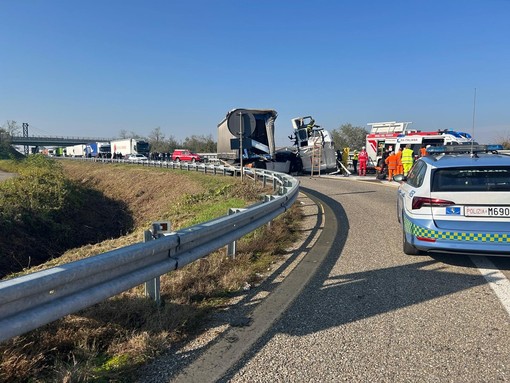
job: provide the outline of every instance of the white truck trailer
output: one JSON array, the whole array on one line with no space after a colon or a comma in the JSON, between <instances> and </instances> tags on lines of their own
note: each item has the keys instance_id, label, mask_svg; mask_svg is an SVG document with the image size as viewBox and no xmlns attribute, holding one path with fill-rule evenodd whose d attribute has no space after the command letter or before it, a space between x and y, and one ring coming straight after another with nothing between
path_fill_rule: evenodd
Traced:
<instances>
[{"instance_id":1,"label":"white truck trailer","mask_svg":"<svg viewBox=\"0 0 510 383\"><path fill-rule=\"evenodd\" d=\"M84 157L86 153L85 149L87 145L82 144L78 144L78 145L69 146L65 148L65 155L68 157Z\"/></svg>"},{"instance_id":2,"label":"white truck trailer","mask_svg":"<svg viewBox=\"0 0 510 383\"><path fill-rule=\"evenodd\" d=\"M111 152L114 157L118 158L122 158L132 154L142 154L149 157L149 143L144 140L130 138L132 139L126 139L114 140L110 142Z\"/></svg>"}]
</instances>

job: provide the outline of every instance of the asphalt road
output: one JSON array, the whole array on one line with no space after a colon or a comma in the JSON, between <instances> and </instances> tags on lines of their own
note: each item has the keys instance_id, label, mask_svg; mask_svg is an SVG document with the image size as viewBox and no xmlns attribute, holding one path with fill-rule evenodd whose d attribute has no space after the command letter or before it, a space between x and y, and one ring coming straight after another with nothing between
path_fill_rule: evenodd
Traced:
<instances>
[{"instance_id":1,"label":"asphalt road","mask_svg":"<svg viewBox=\"0 0 510 383\"><path fill-rule=\"evenodd\" d=\"M316 268L308 267L311 277L306 279L291 303L248 350L241 346L249 343L242 335L233 340L230 351L242 355L220 378L215 378L211 367L209 379L206 371L202 370L202 375L185 375L183 381L263 382L501 382L510 380L510 289L508 281L510 266L509 259L443 255L410 257L402 254L401 233L395 214L396 189L388 183L358 181L344 178L316 178L302 177L301 182L302 190L322 203L324 208L324 232L314 246L316 259L304 258L298 268L316 263ZM231 358L226 351L216 355L217 364L228 363L220 357Z\"/></svg>"}]
</instances>

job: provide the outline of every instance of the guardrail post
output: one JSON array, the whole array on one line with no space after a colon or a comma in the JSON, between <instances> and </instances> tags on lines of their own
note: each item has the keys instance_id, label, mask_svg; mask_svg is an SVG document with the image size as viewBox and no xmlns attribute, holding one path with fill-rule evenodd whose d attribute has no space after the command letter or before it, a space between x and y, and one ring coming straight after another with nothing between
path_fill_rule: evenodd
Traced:
<instances>
[{"instance_id":1,"label":"guardrail post","mask_svg":"<svg viewBox=\"0 0 510 383\"><path fill-rule=\"evenodd\" d=\"M160 287L160 275L150 280L145 282L144 286L144 290L145 296L150 298L155 301L158 306L161 304ZM162 229L160 223L153 223L152 230L148 230L144 231L144 241L142 242L147 242L158 238L164 235L161 232ZM167 230L171 229L168 226Z\"/></svg>"},{"instance_id":2,"label":"guardrail post","mask_svg":"<svg viewBox=\"0 0 510 383\"><path fill-rule=\"evenodd\" d=\"M276 197L273 195L264 195L264 202L268 202L275 199ZM272 228L271 227L272 221L270 221L266 224L268 229Z\"/></svg>"},{"instance_id":3,"label":"guardrail post","mask_svg":"<svg viewBox=\"0 0 510 383\"><path fill-rule=\"evenodd\" d=\"M227 256L231 256L235 258L236 253L237 241L232 241L234 242L229 243L226 248L226 254ZM229 208L228 213L228 215L232 215L242 211L247 210L243 208Z\"/></svg>"}]
</instances>

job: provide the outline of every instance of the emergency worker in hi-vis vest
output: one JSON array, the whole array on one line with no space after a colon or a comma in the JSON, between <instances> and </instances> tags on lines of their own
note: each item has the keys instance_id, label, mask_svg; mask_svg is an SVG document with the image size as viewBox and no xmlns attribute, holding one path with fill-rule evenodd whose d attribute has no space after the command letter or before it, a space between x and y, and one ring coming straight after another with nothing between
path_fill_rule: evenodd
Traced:
<instances>
[{"instance_id":1,"label":"emergency worker in hi-vis vest","mask_svg":"<svg viewBox=\"0 0 510 383\"><path fill-rule=\"evenodd\" d=\"M407 144L405 149L402 152L402 159L401 159L403 167L403 175L407 175L413 164L414 158L414 153L412 149L410 144Z\"/></svg>"}]
</instances>

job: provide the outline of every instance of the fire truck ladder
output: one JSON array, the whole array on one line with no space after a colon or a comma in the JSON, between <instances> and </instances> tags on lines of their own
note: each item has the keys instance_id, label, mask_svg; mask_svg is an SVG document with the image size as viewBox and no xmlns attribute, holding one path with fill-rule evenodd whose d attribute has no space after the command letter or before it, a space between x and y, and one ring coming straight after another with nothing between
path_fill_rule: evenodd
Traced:
<instances>
[{"instance_id":1,"label":"fire truck ladder","mask_svg":"<svg viewBox=\"0 0 510 383\"><path fill-rule=\"evenodd\" d=\"M318 176L320 177L322 158L322 144L319 142L315 141L313 147L312 151L311 164L311 174L312 178L314 176L314 172L317 172Z\"/></svg>"}]
</instances>

